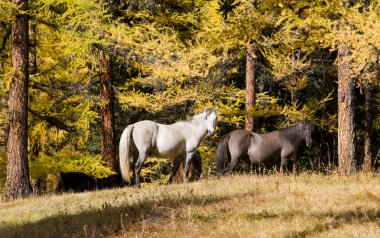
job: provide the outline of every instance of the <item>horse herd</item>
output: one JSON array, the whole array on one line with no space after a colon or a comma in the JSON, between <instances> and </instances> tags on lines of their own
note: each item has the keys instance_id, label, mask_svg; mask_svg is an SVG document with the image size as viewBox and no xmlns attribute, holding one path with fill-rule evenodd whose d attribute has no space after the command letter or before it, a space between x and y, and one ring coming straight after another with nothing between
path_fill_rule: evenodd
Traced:
<instances>
[{"instance_id":1,"label":"horse herd","mask_svg":"<svg viewBox=\"0 0 380 238\"><path fill-rule=\"evenodd\" d=\"M184 162L183 176L183 180L187 181L188 174L190 163L195 152L202 139L207 134L211 135L216 131L217 108L209 108L185 121L181 121L168 125L161 124L151 121L146 120L129 125L123 132L120 140L119 149L120 168L122 176L126 182L131 183L129 170L132 166L135 186L140 186L140 173L142 165L149 154L153 153L159 156L171 159L172 165L172 169L169 182L171 182L179 167L182 161ZM285 166L288 160L294 161L297 149L304 140L309 148L312 142L312 132L314 129L314 123L310 121L301 121L290 127L274 131L267 134L260 134L251 132L244 130L235 130L223 136L218 143L216 151L216 155L217 173L220 175L226 172L231 172L235 167L238 161L241 159L250 164L261 164L268 167L279 164L281 170ZM131 159L134 162L130 165ZM229 162L226 168L226 162Z\"/></svg>"},{"instance_id":2,"label":"horse herd","mask_svg":"<svg viewBox=\"0 0 380 238\"><path fill-rule=\"evenodd\" d=\"M194 155L198 146L207 132L210 135L214 134L216 129L217 113L218 108L209 108L193 116L186 121L180 121L173 124L161 124L147 120L128 125L124 130L121 136L119 146L119 159L121 175L115 175L109 178L96 180L96 183L91 181L95 187L104 188L111 186L118 187L133 183L139 188L141 178L140 174L142 166L147 158L150 154L170 159L172 163L171 173L169 178L169 182L182 180L185 181L197 179L200 175L202 166L200 157ZM253 165L262 165L267 168L275 165L282 170L286 165L289 160L294 162L297 149L301 143L305 142L307 147L311 148L312 138L312 133L314 129L314 123L310 121L301 121L290 127L273 131L267 134L260 134L239 129L231 132L223 136L218 142L215 154L217 174L221 175L232 171L240 160ZM130 168L132 169L133 175L133 182L130 177ZM64 182L62 175L60 180Z\"/></svg>"}]
</instances>

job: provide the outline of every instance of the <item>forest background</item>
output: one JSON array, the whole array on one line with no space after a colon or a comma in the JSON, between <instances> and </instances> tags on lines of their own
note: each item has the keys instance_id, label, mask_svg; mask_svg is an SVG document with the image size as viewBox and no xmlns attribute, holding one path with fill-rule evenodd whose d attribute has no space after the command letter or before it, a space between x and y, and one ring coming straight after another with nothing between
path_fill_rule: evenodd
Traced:
<instances>
[{"instance_id":1,"label":"forest background","mask_svg":"<svg viewBox=\"0 0 380 238\"><path fill-rule=\"evenodd\" d=\"M380 1L305 1L191 0L186 1L166 0L144 0L140 1L44 0L30 1L27 9L27 1L11 1L0 0L0 96L1 100L0 123L0 191L5 192L6 179L11 170L9 161L15 160L9 149L12 138L13 85L17 84L17 75L27 81L27 155L18 159L27 161L30 179L41 178L47 191L53 190L60 172L81 172L102 178L117 171L117 144L121 133L128 124L146 119L168 124L185 119L207 107L218 106L218 131L212 138L206 137L198 149L203 161L203 176L212 176L214 172L214 155L216 143L220 137L234 129L241 128L263 133L288 126L300 120L312 120L316 122L315 142L312 149L300 151L299 169L330 173L350 174L360 169L371 170L378 168L378 147L379 113L378 87L380 75ZM19 16L27 18L27 71L22 71L13 64L14 28ZM142 175L146 182L164 182L169 172L169 161L152 156L145 165Z\"/></svg>"}]
</instances>

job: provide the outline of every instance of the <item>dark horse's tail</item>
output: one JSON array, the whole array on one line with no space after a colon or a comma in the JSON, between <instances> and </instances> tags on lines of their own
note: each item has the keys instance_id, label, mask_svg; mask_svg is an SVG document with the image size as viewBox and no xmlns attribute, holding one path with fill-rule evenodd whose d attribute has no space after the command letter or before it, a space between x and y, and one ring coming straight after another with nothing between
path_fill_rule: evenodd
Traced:
<instances>
[{"instance_id":1,"label":"dark horse's tail","mask_svg":"<svg viewBox=\"0 0 380 238\"><path fill-rule=\"evenodd\" d=\"M228 156L229 158L229 151L228 144L230 137L230 133L225 135L219 140L219 141L217 146L215 159L216 161L216 170L218 175L222 175L224 172L225 161L225 157Z\"/></svg>"}]
</instances>

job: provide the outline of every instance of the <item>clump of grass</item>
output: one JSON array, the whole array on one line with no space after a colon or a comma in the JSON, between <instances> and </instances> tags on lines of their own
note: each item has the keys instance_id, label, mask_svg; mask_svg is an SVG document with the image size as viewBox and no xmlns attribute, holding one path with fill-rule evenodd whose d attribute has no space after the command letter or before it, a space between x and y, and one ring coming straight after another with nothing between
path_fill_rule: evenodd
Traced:
<instances>
[{"instance_id":1,"label":"clump of grass","mask_svg":"<svg viewBox=\"0 0 380 238\"><path fill-rule=\"evenodd\" d=\"M298 176L285 176L275 174L268 176L244 175L236 175L215 179L206 179L194 183L159 186L155 185L146 186L140 189L128 188L74 194L54 195L20 200L9 203L0 203L0 237L50 237L75 236L96 237L101 236L124 237L171 237L175 236L186 237L200 236L205 237L240 237L245 235L251 237L260 237L351 236L355 236L358 230L365 230L367 237L380 235L380 202L380 177L362 174L348 177L326 176L315 174L302 174Z\"/></svg>"}]
</instances>

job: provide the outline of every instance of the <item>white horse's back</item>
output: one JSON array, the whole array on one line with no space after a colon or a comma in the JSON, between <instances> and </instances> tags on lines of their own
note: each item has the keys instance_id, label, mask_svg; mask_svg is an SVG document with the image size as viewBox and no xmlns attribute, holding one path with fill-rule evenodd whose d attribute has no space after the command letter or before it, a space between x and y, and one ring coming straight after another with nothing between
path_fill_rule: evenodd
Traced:
<instances>
[{"instance_id":1,"label":"white horse's back","mask_svg":"<svg viewBox=\"0 0 380 238\"><path fill-rule=\"evenodd\" d=\"M158 132L158 127L157 123L148 120L144 120L133 124L134 128L132 135L133 137L134 142L140 153L141 151L142 150L149 150L155 146L156 142L156 136Z\"/></svg>"},{"instance_id":2,"label":"white horse's back","mask_svg":"<svg viewBox=\"0 0 380 238\"><path fill-rule=\"evenodd\" d=\"M134 142L136 146L140 151L139 152L145 151L150 152L152 151L156 153L161 156L168 157L177 156L185 153L185 148L186 142L184 137L181 131L177 130L174 124L169 125L161 124L148 120L144 120L134 124L134 129L132 134Z\"/></svg>"},{"instance_id":3,"label":"white horse's back","mask_svg":"<svg viewBox=\"0 0 380 238\"><path fill-rule=\"evenodd\" d=\"M175 124L170 125L158 124L158 131L156 139L156 148L159 154L164 156L173 157L171 158L176 157L180 155L184 155L186 152L186 139L182 132L176 128Z\"/></svg>"}]
</instances>

